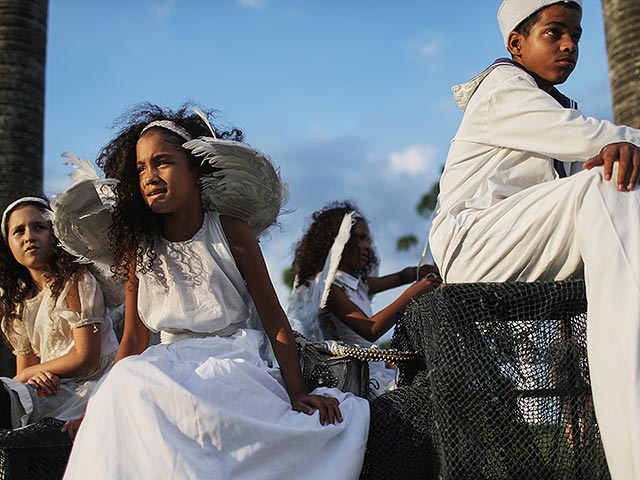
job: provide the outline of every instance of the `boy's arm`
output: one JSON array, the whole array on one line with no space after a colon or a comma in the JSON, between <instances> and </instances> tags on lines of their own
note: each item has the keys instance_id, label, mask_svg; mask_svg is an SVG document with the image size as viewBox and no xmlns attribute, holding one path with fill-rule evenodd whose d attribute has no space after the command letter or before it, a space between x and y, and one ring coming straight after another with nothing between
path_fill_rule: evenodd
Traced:
<instances>
[{"instance_id":1,"label":"boy's arm","mask_svg":"<svg viewBox=\"0 0 640 480\"><path fill-rule=\"evenodd\" d=\"M578 110L564 108L548 94L537 87L533 78L523 72L508 73L509 66L495 70L484 82L474 95L488 95L487 109L485 113L479 110L474 113L478 118L470 123L468 128L461 132L463 141L474 141L517 150L530 152L568 162L585 161L599 154L605 146L619 142L628 142L640 146L640 130L585 116Z\"/></svg>"}]
</instances>

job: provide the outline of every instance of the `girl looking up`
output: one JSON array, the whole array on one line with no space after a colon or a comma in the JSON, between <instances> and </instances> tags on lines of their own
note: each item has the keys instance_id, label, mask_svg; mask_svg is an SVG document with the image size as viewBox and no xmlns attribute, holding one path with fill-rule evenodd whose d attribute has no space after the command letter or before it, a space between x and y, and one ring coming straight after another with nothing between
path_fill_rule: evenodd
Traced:
<instances>
[{"instance_id":1,"label":"girl looking up","mask_svg":"<svg viewBox=\"0 0 640 480\"><path fill-rule=\"evenodd\" d=\"M0 377L0 428L17 428L34 423L46 416L66 420L74 418L83 413L95 382L112 364L118 347L110 318L106 315L102 291L91 273L71 255L59 247L50 222L51 211L47 200L37 197L22 197L8 206L2 216L0 250L0 308L1 328L15 355L17 375L12 379Z\"/></svg>"},{"instance_id":2,"label":"girl looking up","mask_svg":"<svg viewBox=\"0 0 640 480\"><path fill-rule=\"evenodd\" d=\"M399 313L403 310L412 298L432 290L441 283L435 266L422 266L418 273L417 267L408 267L398 272L381 277L377 276L378 260L373 247L367 222L363 215L349 202L337 202L327 206L311 215L313 221L297 246L292 268L296 278L288 312L294 328L312 340L339 340L345 343L369 347L393 326ZM373 362L370 366L371 378L374 379L372 393L375 396L394 387L394 372L384 366L383 362ZM412 283L397 299L376 314L372 313L371 298L375 293Z\"/></svg>"},{"instance_id":3,"label":"girl looking up","mask_svg":"<svg viewBox=\"0 0 640 480\"><path fill-rule=\"evenodd\" d=\"M303 382L293 334L272 287L256 236L274 222L282 204L282 184L270 161L261 153L245 145L240 131L219 132L185 107L173 112L146 103L131 112L122 131L102 151L98 161L107 176L118 180L110 241L114 257L113 270L126 281L125 328L115 366L92 398L72 452L65 478L85 478L89 470L96 480L128 477L198 479L357 478L361 468L368 428L368 407L365 401L337 390L319 389L311 393ZM160 331L161 343L148 348L148 331ZM280 368L269 365L268 346L272 348Z\"/></svg>"}]
</instances>

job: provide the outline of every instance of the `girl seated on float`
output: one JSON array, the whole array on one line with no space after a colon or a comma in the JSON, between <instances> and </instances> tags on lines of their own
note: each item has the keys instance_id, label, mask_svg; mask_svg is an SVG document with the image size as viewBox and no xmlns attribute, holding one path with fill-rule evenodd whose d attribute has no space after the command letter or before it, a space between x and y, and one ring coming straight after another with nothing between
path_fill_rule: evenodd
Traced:
<instances>
[{"instance_id":1,"label":"girl seated on float","mask_svg":"<svg viewBox=\"0 0 640 480\"><path fill-rule=\"evenodd\" d=\"M110 242L114 256L113 268L126 283L125 328L116 364L92 397L72 452L65 478L102 479L143 477L148 478L302 479L311 478L357 479L360 472L367 437L369 408L364 400L331 388L309 391L302 378L293 333L274 291L256 237L275 221L283 201L281 181L269 159L243 142L241 131L217 131L202 117L183 107L176 112L145 104L130 112L126 126L103 150L98 161L107 176L118 180ZM149 330L161 332L161 344L148 347ZM272 348L280 368L271 367L267 348Z\"/></svg>"},{"instance_id":2,"label":"girl seated on float","mask_svg":"<svg viewBox=\"0 0 640 480\"><path fill-rule=\"evenodd\" d=\"M0 428L18 428L34 423L44 417L52 417L62 420L72 419L82 414L95 383L112 365L118 346L111 322L106 312L101 288L92 274L73 256L61 248L53 232L50 219L52 213L48 201L39 197L22 197L8 206L2 216L0 250L0 308L1 328L16 357L16 375L13 379L0 377Z\"/></svg>"},{"instance_id":3,"label":"girl seated on float","mask_svg":"<svg viewBox=\"0 0 640 480\"><path fill-rule=\"evenodd\" d=\"M435 266L408 267L398 272L381 277L377 276L378 258L372 244L367 222L363 215L349 202L335 202L312 214L312 223L296 247L292 269L295 279L288 312L293 328L313 341L336 340L349 344L369 347L393 326L399 313L405 308L411 299L436 288L441 282ZM371 362L370 367L372 382L372 395L376 396L395 387L394 371L385 367L384 362ZM372 313L371 298L377 293L410 283L409 287L394 301L376 314Z\"/></svg>"}]
</instances>

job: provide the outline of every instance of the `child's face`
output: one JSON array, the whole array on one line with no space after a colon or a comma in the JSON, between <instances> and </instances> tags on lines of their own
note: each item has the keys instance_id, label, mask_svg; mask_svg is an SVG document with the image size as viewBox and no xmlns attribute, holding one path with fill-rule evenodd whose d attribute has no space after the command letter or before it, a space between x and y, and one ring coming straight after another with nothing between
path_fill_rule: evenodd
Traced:
<instances>
[{"instance_id":1,"label":"child's face","mask_svg":"<svg viewBox=\"0 0 640 480\"><path fill-rule=\"evenodd\" d=\"M566 81L575 68L578 57L578 43L582 33L580 11L559 4L550 6L540 12L538 21L531 28L528 35L512 32L509 38L508 47L515 60L522 65L535 76L541 88L548 90L554 85L560 84Z\"/></svg>"},{"instance_id":2,"label":"child's face","mask_svg":"<svg viewBox=\"0 0 640 480\"><path fill-rule=\"evenodd\" d=\"M200 192L196 169L191 166L188 159L182 150L173 144L165 140L159 132L149 132L138 141L136 148L136 163L139 179L139 186L143 199L154 213L165 214L197 209L200 204Z\"/></svg>"},{"instance_id":3,"label":"child's face","mask_svg":"<svg viewBox=\"0 0 640 480\"><path fill-rule=\"evenodd\" d=\"M8 221L7 236L8 245L14 257L19 264L30 270L39 271L45 271L49 269L49 265L54 253L53 248L51 224L39 208L32 205L25 205L18 208L11 213Z\"/></svg>"},{"instance_id":4,"label":"child's face","mask_svg":"<svg viewBox=\"0 0 640 480\"><path fill-rule=\"evenodd\" d=\"M364 269L369 264L370 258L370 249L371 245L369 229L366 223L362 220L357 220L351 230L351 236L345 248L340 264L341 269L350 273L355 273Z\"/></svg>"}]
</instances>

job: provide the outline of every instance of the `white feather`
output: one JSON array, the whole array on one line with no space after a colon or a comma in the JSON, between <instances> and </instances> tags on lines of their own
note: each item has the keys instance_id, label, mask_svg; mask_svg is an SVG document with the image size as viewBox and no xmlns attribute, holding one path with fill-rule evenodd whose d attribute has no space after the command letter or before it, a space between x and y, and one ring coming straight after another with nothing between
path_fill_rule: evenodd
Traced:
<instances>
[{"instance_id":1,"label":"white feather","mask_svg":"<svg viewBox=\"0 0 640 480\"><path fill-rule=\"evenodd\" d=\"M241 142L203 137L185 143L183 147L190 150L192 154L200 159L202 165L210 164L216 170L201 177L201 198L205 209L240 218L248 222L256 234L260 234L274 224L288 196L286 184L282 182L278 170L266 155Z\"/></svg>"},{"instance_id":2,"label":"white feather","mask_svg":"<svg viewBox=\"0 0 640 480\"><path fill-rule=\"evenodd\" d=\"M78 157L70 152L66 151L61 154L61 156L68 159L65 163L65 165L69 165L75 168L75 171L71 172L69 175L74 182L77 183L83 180L93 180L100 179L98 172L94 165L87 160Z\"/></svg>"},{"instance_id":3,"label":"white feather","mask_svg":"<svg viewBox=\"0 0 640 480\"><path fill-rule=\"evenodd\" d=\"M107 245L109 231L112 221L111 214L115 200L113 186L118 182L114 179L103 179L91 163L65 151L62 156L69 160L65 163L76 169L69 175L75 183L57 198L52 221L56 236L64 249L78 257L79 262L88 264L88 268L98 281L104 294L105 304L109 307L115 307L124 301L124 287L113 280L110 270L112 258Z\"/></svg>"}]
</instances>

